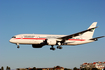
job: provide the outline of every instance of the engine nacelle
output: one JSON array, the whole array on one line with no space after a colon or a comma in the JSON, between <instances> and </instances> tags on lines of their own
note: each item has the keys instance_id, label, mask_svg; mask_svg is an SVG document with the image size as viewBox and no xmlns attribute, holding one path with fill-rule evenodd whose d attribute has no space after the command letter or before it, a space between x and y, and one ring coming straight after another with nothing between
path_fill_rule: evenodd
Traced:
<instances>
[{"instance_id":1,"label":"engine nacelle","mask_svg":"<svg viewBox=\"0 0 105 70\"><path fill-rule=\"evenodd\" d=\"M98 39L96 38L93 40L98 41Z\"/></svg>"},{"instance_id":2,"label":"engine nacelle","mask_svg":"<svg viewBox=\"0 0 105 70\"><path fill-rule=\"evenodd\" d=\"M47 39L48 46L49 45L56 45L57 42L56 39Z\"/></svg>"},{"instance_id":3,"label":"engine nacelle","mask_svg":"<svg viewBox=\"0 0 105 70\"><path fill-rule=\"evenodd\" d=\"M41 44L32 44L32 47L35 48L42 48L44 46Z\"/></svg>"}]
</instances>

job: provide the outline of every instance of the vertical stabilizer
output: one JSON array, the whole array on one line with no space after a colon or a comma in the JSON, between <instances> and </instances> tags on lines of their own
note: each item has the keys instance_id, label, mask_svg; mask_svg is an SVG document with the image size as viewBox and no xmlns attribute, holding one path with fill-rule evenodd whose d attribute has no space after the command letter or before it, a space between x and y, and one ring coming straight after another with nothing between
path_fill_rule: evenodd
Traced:
<instances>
[{"instance_id":1,"label":"vertical stabilizer","mask_svg":"<svg viewBox=\"0 0 105 70\"><path fill-rule=\"evenodd\" d=\"M82 36L88 38L88 39L92 38L95 30L94 28L92 31L85 32ZM93 22L88 29L96 27L97 23L98 22Z\"/></svg>"}]
</instances>

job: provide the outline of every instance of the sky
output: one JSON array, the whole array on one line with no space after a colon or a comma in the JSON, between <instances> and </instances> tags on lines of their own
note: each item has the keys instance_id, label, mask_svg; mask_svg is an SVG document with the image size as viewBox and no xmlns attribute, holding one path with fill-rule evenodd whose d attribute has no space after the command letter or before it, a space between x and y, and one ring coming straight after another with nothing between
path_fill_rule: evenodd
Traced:
<instances>
[{"instance_id":1,"label":"sky","mask_svg":"<svg viewBox=\"0 0 105 70\"><path fill-rule=\"evenodd\" d=\"M41 68L48 67L53 67L58 65L63 67L66 68L72 68L77 67L79 68L82 63L87 62L91 62L89 63L100 61L105 61L105 38L102 38L95 42L82 45L72 46L61 46L64 48L60 50L58 49L57 49L54 51L50 50L50 46L44 46L41 48L32 48L32 46L30 45L20 45L20 47L18 50L16 45L9 42L9 38L10 40L12 36L20 34L49 34L68 35L79 32L85 30L94 22L98 22L97 26L99 26L100 27L96 29L93 37L96 37L105 35L105 0L0 0L0 67L4 66L2 67L6 68L8 65L12 69L20 68L35 67L39 68L40 66ZM57 47L55 46L54 46L55 48Z\"/></svg>"}]
</instances>

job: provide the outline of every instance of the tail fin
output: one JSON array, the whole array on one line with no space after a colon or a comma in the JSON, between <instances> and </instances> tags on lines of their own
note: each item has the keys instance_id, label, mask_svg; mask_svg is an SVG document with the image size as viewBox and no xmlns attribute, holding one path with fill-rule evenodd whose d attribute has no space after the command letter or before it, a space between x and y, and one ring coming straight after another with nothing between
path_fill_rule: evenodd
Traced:
<instances>
[{"instance_id":1,"label":"tail fin","mask_svg":"<svg viewBox=\"0 0 105 70\"><path fill-rule=\"evenodd\" d=\"M92 38L95 30L94 28L92 31L85 32L82 36L87 38L90 39ZM97 23L98 22L93 22L88 29L96 27Z\"/></svg>"}]
</instances>

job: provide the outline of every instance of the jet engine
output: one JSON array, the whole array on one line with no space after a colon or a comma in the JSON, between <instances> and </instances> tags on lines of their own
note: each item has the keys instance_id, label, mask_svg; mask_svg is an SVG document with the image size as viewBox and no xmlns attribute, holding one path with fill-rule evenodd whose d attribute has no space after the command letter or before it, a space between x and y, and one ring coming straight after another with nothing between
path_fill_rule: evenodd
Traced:
<instances>
[{"instance_id":1,"label":"jet engine","mask_svg":"<svg viewBox=\"0 0 105 70\"><path fill-rule=\"evenodd\" d=\"M47 44L50 45L56 45L57 43L56 39L47 39Z\"/></svg>"},{"instance_id":2,"label":"jet engine","mask_svg":"<svg viewBox=\"0 0 105 70\"><path fill-rule=\"evenodd\" d=\"M39 44L32 44L32 47L35 48L41 48L45 45Z\"/></svg>"},{"instance_id":3,"label":"jet engine","mask_svg":"<svg viewBox=\"0 0 105 70\"><path fill-rule=\"evenodd\" d=\"M42 42L43 43L37 44L32 44L32 47L35 48L41 48L45 45L56 45L57 43L56 39L47 39Z\"/></svg>"}]
</instances>

